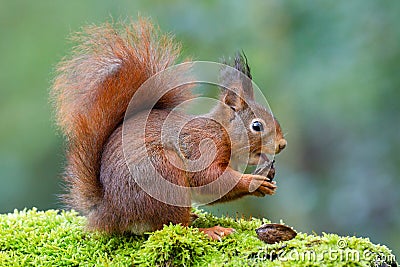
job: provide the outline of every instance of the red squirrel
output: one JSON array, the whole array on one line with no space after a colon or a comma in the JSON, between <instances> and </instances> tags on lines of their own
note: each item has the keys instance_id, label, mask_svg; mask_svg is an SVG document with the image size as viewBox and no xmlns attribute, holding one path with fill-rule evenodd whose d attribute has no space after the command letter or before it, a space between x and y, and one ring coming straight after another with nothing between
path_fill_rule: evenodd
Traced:
<instances>
[{"instance_id":1,"label":"red squirrel","mask_svg":"<svg viewBox=\"0 0 400 267\"><path fill-rule=\"evenodd\" d=\"M154 199L135 182L131 175L151 175L148 163L143 163L135 158L127 159L132 164L136 164L132 174L129 170L122 150L122 127L125 113L131 99L140 86L153 75L175 64L181 48L170 35L163 35L149 20L141 19L121 26L110 23L85 28L73 38L78 43L70 55L58 65L51 93L56 111L57 122L67 140L66 157L67 164L63 176L68 192L63 198L66 204L84 214L88 220L88 228L109 233L130 233L139 234L157 230L170 223L189 226L191 221L191 208L171 205ZM229 192L213 203L233 200L248 195L262 196L274 194L277 185L266 176L253 174L243 174L235 169L240 160L242 151L247 151L248 164L255 165L267 154L279 153L286 145L279 123L267 109L255 102L252 89L226 74L222 79L227 79L238 88L238 94L228 90L221 90L220 101L212 110L209 117L194 117L180 132L179 148L160 149L160 127L170 113L178 114L175 119L179 122L180 114L172 109L178 105L194 97L188 88L176 89L163 96L155 105L146 121L146 131L143 137L153 167L169 181L177 185L188 187L202 186L216 180L223 173L236 180L236 184ZM169 163L167 156L180 160L195 159L199 156L200 141L206 138L212 139L217 149L215 160L206 168L197 172L187 172ZM213 239L218 239L233 232L233 228L215 227L199 229ZM238 54L233 63L233 67L251 79L250 69L245 58ZM142 118L139 112L128 119L133 125ZM249 190L252 181L258 181L261 185L255 190ZM246 132L238 131L238 124L245 124ZM241 141L246 135L250 146ZM134 150L134 141L126 145ZM273 148L264 145L272 142ZM256 118L254 110L260 117Z\"/></svg>"}]
</instances>

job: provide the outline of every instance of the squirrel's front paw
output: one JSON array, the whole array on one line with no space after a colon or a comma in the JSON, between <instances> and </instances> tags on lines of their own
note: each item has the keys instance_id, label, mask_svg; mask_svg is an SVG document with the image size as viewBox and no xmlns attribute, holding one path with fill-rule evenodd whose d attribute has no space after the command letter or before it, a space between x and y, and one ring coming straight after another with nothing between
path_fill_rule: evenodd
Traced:
<instances>
[{"instance_id":1,"label":"squirrel's front paw","mask_svg":"<svg viewBox=\"0 0 400 267\"><path fill-rule=\"evenodd\" d=\"M275 194L274 193L277 188L276 183L275 181L271 181L270 178L264 176L258 175L249 175L251 179L250 183L249 184L249 192L256 196L264 197L266 194L271 195Z\"/></svg>"}]
</instances>

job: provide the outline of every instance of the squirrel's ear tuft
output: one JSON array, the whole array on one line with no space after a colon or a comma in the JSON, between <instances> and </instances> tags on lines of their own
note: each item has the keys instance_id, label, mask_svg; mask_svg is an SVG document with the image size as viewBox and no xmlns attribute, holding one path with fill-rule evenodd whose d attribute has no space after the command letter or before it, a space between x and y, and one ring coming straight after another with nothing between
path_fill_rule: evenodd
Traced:
<instances>
[{"instance_id":1,"label":"squirrel's ear tuft","mask_svg":"<svg viewBox=\"0 0 400 267\"><path fill-rule=\"evenodd\" d=\"M247 76L245 77L241 77L241 81L243 93L246 100L253 100L254 98L254 94L252 82L252 76L250 72L250 67L249 67L247 58L243 50L241 51L243 52L237 52L234 62L234 67L239 71L245 75Z\"/></svg>"},{"instance_id":2,"label":"squirrel's ear tuft","mask_svg":"<svg viewBox=\"0 0 400 267\"><path fill-rule=\"evenodd\" d=\"M221 63L225 65L227 65L235 69L241 73L245 75L251 80L252 78L249 65L248 66L248 61L244 51L240 52L237 52L232 63L232 59L230 56L227 61L225 58L222 58ZM226 76L231 75L229 76L234 76L234 74L231 70L227 69L223 69L221 72L221 76ZM232 78L234 77L229 77Z\"/></svg>"},{"instance_id":3,"label":"squirrel's ear tuft","mask_svg":"<svg viewBox=\"0 0 400 267\"><path fill-rule=\"evenodd\" d=\"M247 58L243 50L241 51L243 52L237 52L234 61L234 65L233 67L244 74L250 79L252 79L252 76L250 72L250 67L249 67Z\"/></svg>"}]
</instances>

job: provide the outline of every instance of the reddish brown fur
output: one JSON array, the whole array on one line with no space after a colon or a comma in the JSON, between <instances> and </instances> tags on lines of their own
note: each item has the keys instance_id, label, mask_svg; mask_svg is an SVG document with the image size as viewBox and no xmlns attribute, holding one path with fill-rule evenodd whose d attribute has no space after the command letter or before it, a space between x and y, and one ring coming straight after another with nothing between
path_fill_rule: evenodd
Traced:
<instances>
[{"instance_id":1,"label":"reddish brown fur","mask_svg":"<svg viewBox=\"0 0 400 267\"><path fill-rule=\"evenodd\" d=\"M174 63L179 53L179 46L173 43L171 37L164 35L158 36L158 31L147 21L142 19L137 24L131 23L121 32L117 32L111 24L88 27L75 39L80 43L73 51L70 58L63 61L59 66L52 93L57 111L57 120L68 141L67 154L67 165L64 177L69 190L64 200L71 206L87 215L90 228L108 232L123 232L130 231L138 233L155 230L170 222L188 225L191 219L190 207L179 207L163 203L150 196L136 183L127 166L134 166L135 175L143 175L153 180L150 163L144 163L139 156L132 156L125 161L122 145L122 121L130 100L141 84L154 74L165 69ZM240 118L248 124L254 117L254 110L272 130L275 123L278 131L270 135L258 135L247 131L252 151L261 151L261 139L275 138L276 153L286 143L280 131L279 125L269 112L254 104L252 89L240 88L247 103L227 92L221 94L221 100L226 103L218 105L209 117L190 117L170 110L177 105L193 96L186 88L174 90L163 97L151 112L149 117L145 118L140 108L124 123L135 126L139 122L146 119L146 131L143 137L141 130L133 127L132 138L124 143L124 148L133 153L144 140L147 150L146 157L161 175L174 184L189 187L202 186L218 179L225 170L229 179L234 182L232 190L217 201L228 201L247 195L261 196L274 193L276 186L263 176L238 173L231 165L230 156L243 147L238 137L246 133L237 131L233 118ZM184 165L184 159L193 160L200 158L200 142L206 138L212 139L217 149L217 156L206 169L196 172L184 171L174 166L168 160L172 158ZM183 126L179 139L179 147L165 148L161 140L161 126L167 116L173 116L176 123ZM231 229L216 228L202 230L214 238L218 238L217 230L229 235ZM262 181L261 185L255 192L249 192L249 185L254 179ZM217 188L197 191L201 195L210 195L217 194ZM190 202L190 193L172 197ZM235 112L228 106L235 104ZM218 118L218 122L211 118Z\"/></svg>"}]
</instances>

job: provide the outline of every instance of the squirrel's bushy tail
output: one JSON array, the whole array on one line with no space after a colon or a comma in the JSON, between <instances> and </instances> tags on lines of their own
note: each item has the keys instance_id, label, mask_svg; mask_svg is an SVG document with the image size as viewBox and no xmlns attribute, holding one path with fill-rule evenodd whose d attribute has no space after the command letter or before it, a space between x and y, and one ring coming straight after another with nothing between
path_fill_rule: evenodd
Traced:
<instances>
[{"instance_id":1,"label":"squirrel's bushy tail","mask_svg":"<svg viewBox=\"0 0 400 267\"><path fill-rule=\"evenodd\" d=\"M156 73L165 69L173 64L179 55L180 46L173 42L173 38L168 35L161 35L157 29L147 19L140 19L135 23L131 22L127 25L109 23L99 26L90 26L85 28L72 39L79 44L72 50L71 56L63 60L57 67L57 74L50 94L56 108L56 116L58 124L67 138L67 163L65 178L69 192L65 197L65 201L74 208L83 211L88 211L102 199L102 186L99 180L100 165L102 150L109 137L123 120L124 114L133 95L143 82ZM167 108L191 97L188 92L178 90L171 94L166 94L156 107L161 108Z\"/></svg>"}]
</instances>

